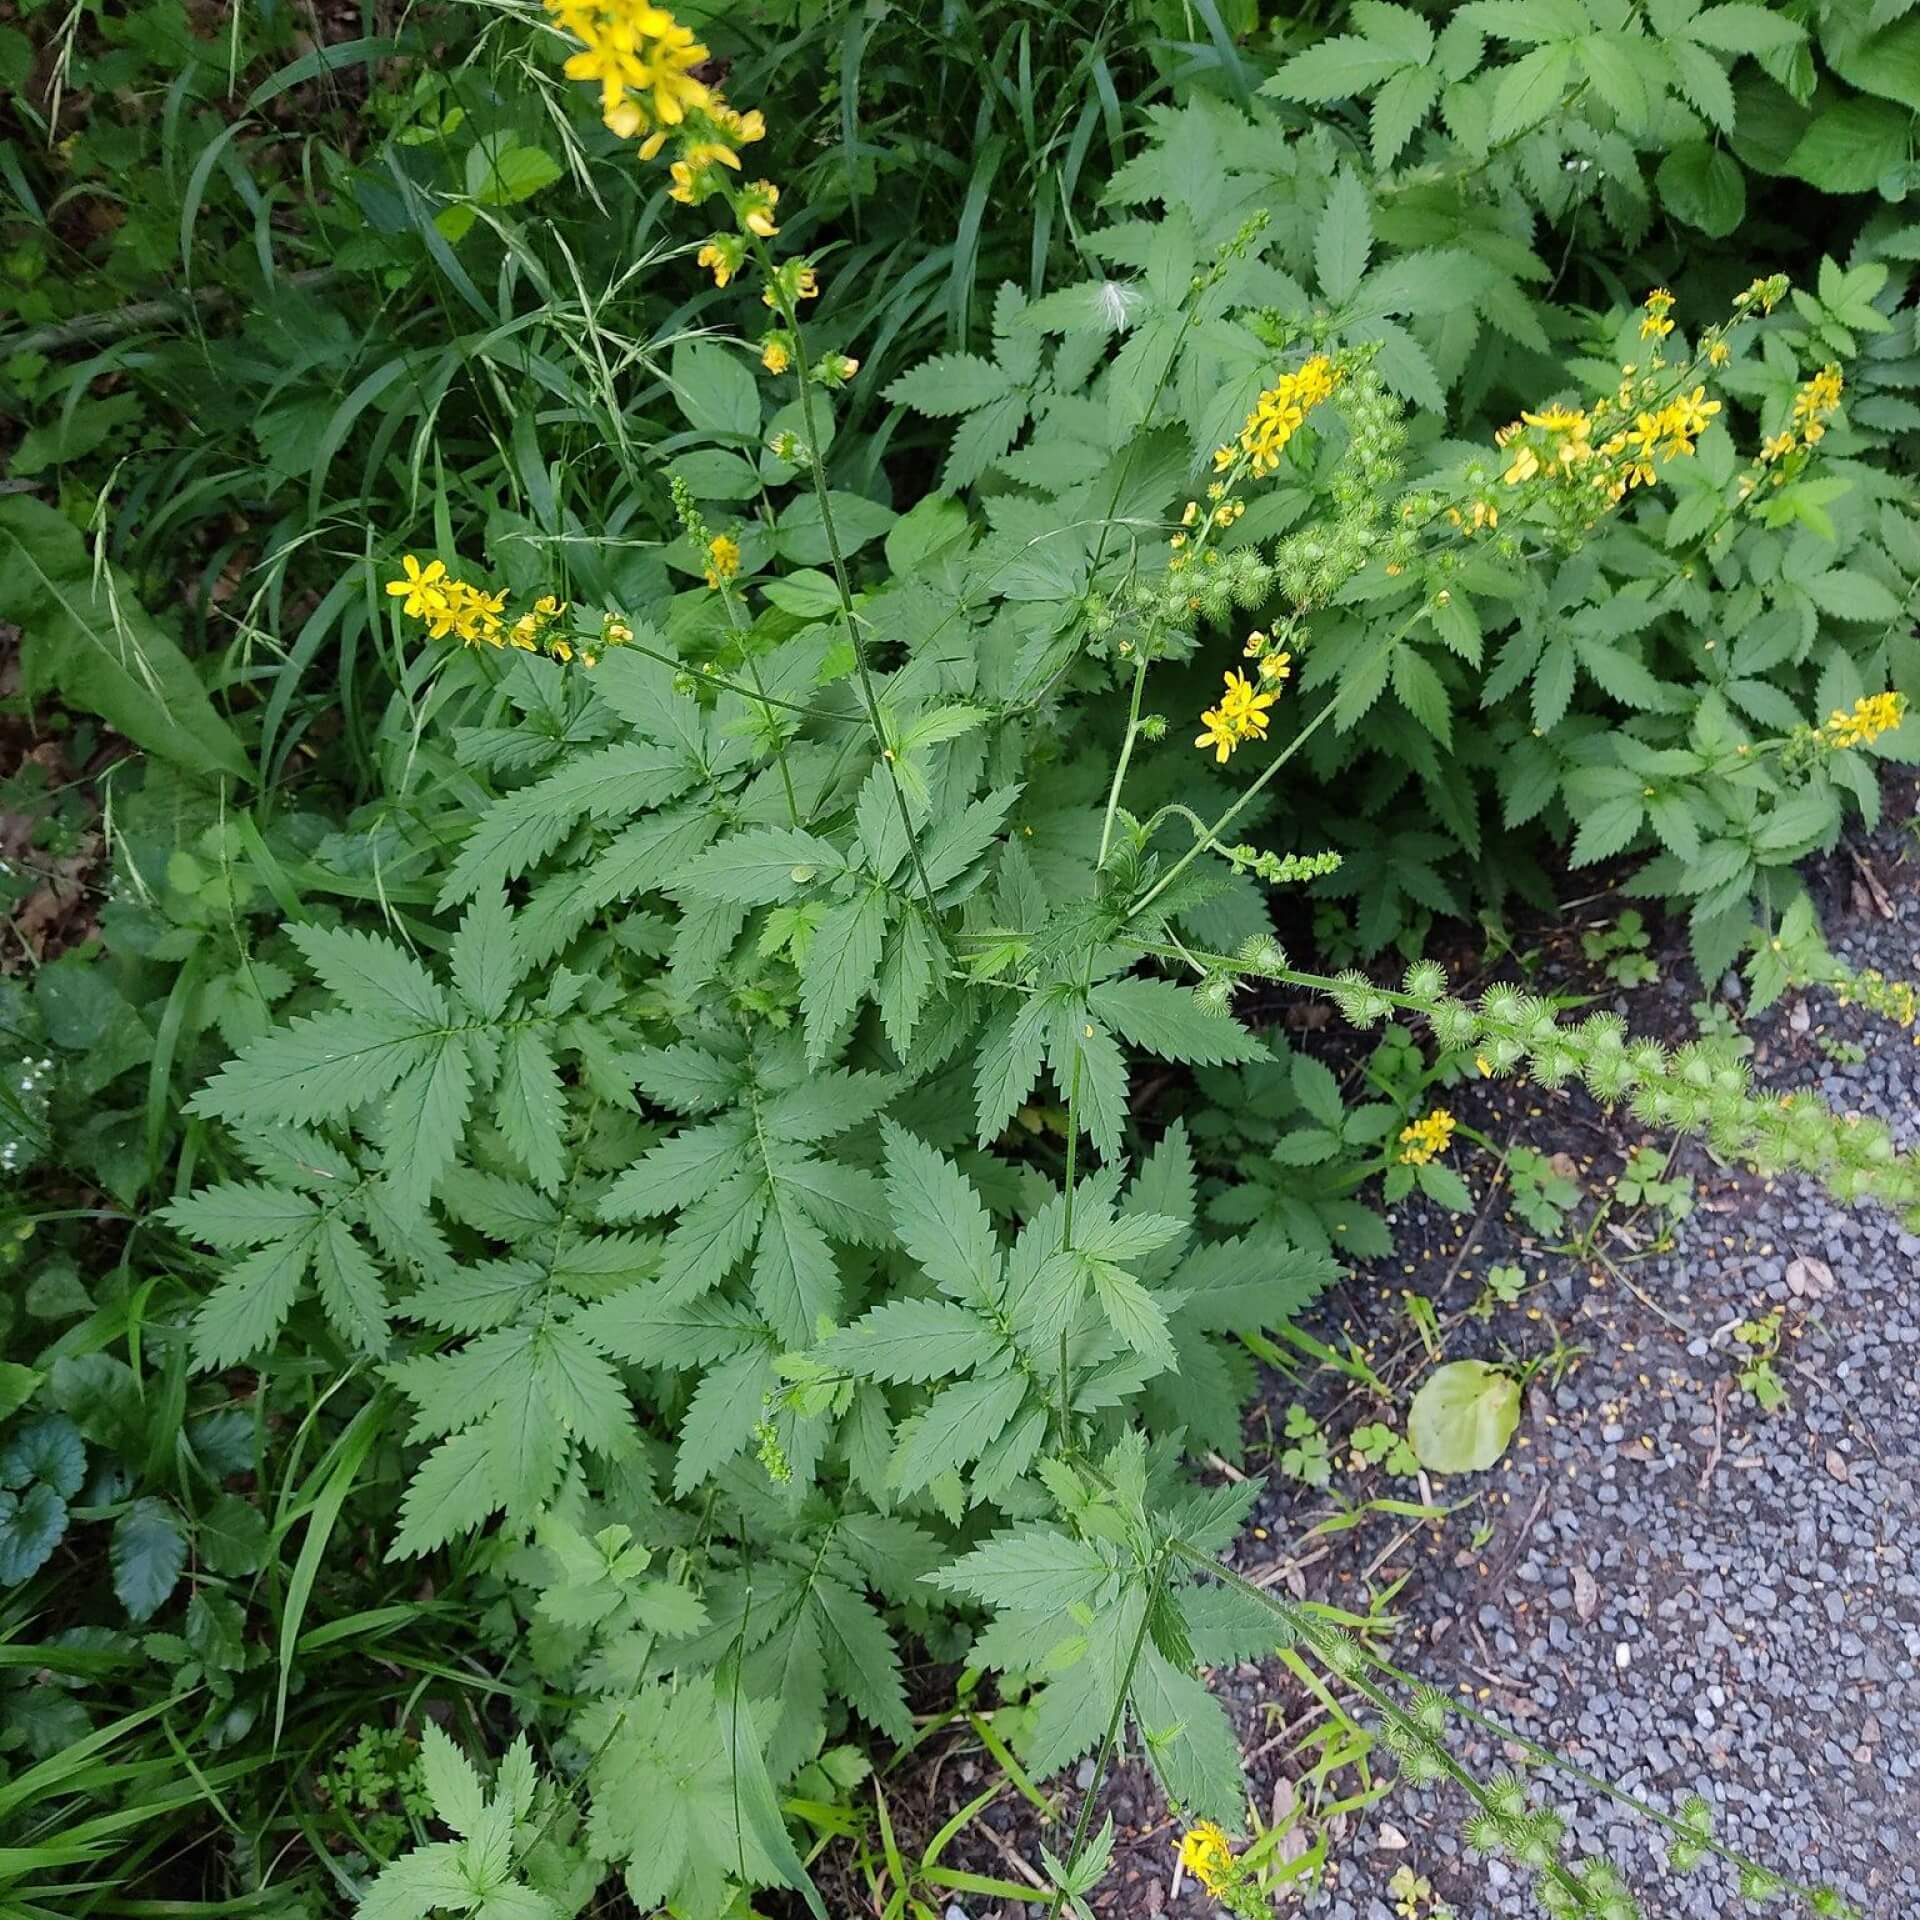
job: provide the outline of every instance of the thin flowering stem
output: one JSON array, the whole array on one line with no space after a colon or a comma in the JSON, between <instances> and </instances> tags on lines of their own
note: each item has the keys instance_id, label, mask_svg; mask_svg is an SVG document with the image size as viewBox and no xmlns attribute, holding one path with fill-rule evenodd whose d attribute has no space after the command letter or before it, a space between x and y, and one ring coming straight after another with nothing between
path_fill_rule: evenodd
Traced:
<instances>
[{"instance_id":1,"label":"thin flowering stem","mask_svg":"<svg viewBox=\"0 0 1920 1920\"><path fill-rule=\"evenodd\" d=\"M1088 1837L1100 1789L1112 1760L1127 1709L1132 1678L1143 1649L1149 1625L1163 1589L1169 1561L1169 1547L1163 1546L1155 1558L1147 1595L1120 1678L1118 1690L1075 1825L1062 1879L1071 1882ZM1044 1920L1058 1920L1067 1889L1057 1882Z\"/></svg>"},{"instance_id":2,"label":"thin flowering stem","mask_svg":"<svg viewBox=\"0 0 1920 1920\"><path fill-rule=\"evenodd\" d=\"M1244 792L1216 819L1201 838L1169 868L1167 872L1126 909L1130 920L1145 911L1202 853L1216 847L1220 836L1243 812L1287 763L1340 708L1336 697L1327 704L1262 771ZM1396 640L1411 628L1409 620Z\"/></svg>"},{"instance_id":3,"label":"thin flowering stem","mask_svg":"<svg viewBox=\"0 0 1920 1920\"><path fill-rule=\"evenodd\" d=\"M1118 755L1105 809L1095 866L1104 868L1123 784L1138 733L1144 683L1149 663L1144 649L1137 662L1132 686L1129 713L1126 728Z\"/></svg>"},{"instance_id":4,"label":"thin flowering stem","mask_svg":"<svg viewBox=\"0 0 1920 1920\"><path fill-rule=\"evenodd\" d=\"M754 697L762 706L762 721L776 740L775 755L781 778L791 827L799 828L801 821L796 794L787 760L785 739L776 729L769 699L760 674L757 660L746 649L747 635L741 623L729 578L721 576L718 587L728 619L730 630L742 645L742 655L754 686Z\"/></svg>"},{"instance_id":5,"label":"thin flowering stem","mask_svg":"<svg viewBox=\"0 0 1920 1920\"><path fill-rule=\"evenodd\" d=\"M626 644L631 651L680 671L717 690L735 693L741 697L806 717L843 726L854 726L862 723L845 713L792 701L765 691L763 687L745 684L709 669L690 663L675 655L649 646L636 639Z\"/></svg>"},{"instance_id":6,"label":"thin flowering stem","mask_svg":"<svg viewBox=\"0 0 1920 1920\"><path fill-rule=\"evenodd\" d=\"M833 512L827 479L818 444L816 415L807 358L805 335L795 304L788 298L763 239L757 234L751 236L752 247L768 288L775 296L781 318L793 337L809 477L820 509L843 630L854 655L858 679L873 735L895 799L907 845L935 938L945 943L934 895L927 875L911 811L886 733Z\"/></svg>"}]
</instances>

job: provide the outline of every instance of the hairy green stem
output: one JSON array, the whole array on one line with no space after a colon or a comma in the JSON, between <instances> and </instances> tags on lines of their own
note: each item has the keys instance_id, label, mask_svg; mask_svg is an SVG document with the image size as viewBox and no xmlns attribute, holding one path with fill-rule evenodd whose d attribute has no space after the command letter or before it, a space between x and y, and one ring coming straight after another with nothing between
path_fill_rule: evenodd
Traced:
<instances>
[{"instance_id":1,"label":"hairy green stem","mask_svg":"<svg viewBox=\"0 0 1920 1920\"><path fill-rule=\"evenodd\" d=\"M1163 1546L1157 1555L1146 1600L1121 1676L1117 1695L1076 1822L1071 1844L1064 1862L1064 1879L1071 1880L1085 1846L1101 1786L1112 1759L1126 1711L1132 1678L1142 1651L1151 1619L1165 1581L1169 1551ZM1065 1886L1057 1883L1045 1920L1057 1920L1066 1894Z\"/></svg>"},{"instance_id":2,"label":"hairy green stem","mask_svg":"<svg viewBox=\"0 0 1920 1920\"><path fill-rule=\"evenodd\" d=\"M1132 687L1128 719L1107 799L1095 867L1104 868L1124 780L1138 733L1144 683L1149 663L1144 650L1137 661Z\"/></svg>"},{"instance_id":3,"label":"hairy green stem","mask_svg":"<svg viewBox=\"0 0 1920 1920\"><path fill-rule=\"evenodd\" d=\"M804 332L796 307L787 297L764 241L753 235L753 247L768 289L774 294L781 318L792 334L810 481L820 509L843 630L854 656L858 680L873 736L891 787L934 937L944 945L945 938L922 856L909 802L895 765L892 746L888 740L831 505L829 488L818 441L816 415Z\"/></svg>"}]
</instances>

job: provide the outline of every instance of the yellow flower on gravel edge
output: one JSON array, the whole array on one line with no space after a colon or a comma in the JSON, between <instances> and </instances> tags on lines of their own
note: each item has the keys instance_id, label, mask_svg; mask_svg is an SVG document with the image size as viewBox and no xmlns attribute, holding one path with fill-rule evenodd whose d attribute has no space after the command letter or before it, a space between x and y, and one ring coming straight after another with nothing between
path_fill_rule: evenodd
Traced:
<instances>
[{"instance_id":1,"label":"yellow flower on gravel edge","mask_svg":"<svg viewBox=\"0 0 1920 1920\"><path fill-rule=\"evenodd\" d=\"M1179 1862L1202 1883L1208 1892L1217 1895L1225 1890L1232 1878L1235 1862L1228 1836L1222 1828L1210 1821L1200 1821L1181 1837L1177 1850Z\"/></svg>"}]
</instances>

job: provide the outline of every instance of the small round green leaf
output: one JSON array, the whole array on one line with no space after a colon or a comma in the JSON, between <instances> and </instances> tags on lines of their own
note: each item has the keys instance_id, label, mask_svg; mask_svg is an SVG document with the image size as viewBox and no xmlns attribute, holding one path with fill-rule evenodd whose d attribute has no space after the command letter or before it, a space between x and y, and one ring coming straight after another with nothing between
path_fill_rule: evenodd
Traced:
<instances>
[{"instance_id":1,"label":"small round green leaf","mask_svg":"<svg viewBox=\"0 0 1920 1920\"><path fill-rule=\"evenodd\" d=\"M10 1491L0 1492L0 1585L13 1586L28 1579L44 1565L67 1530L68 1512L64 1500L45 1483L34 1483L22 1497Z\"/></svg>"},{"instance_id":2,"label":"small round green leaf","mask_svg":"<svg viewBox=\"0 0 1920 1920\"><path fill-rule=\"evenodd\" d=\"M1519 1420L1520 1386L1511 1376L1482 1361L1464 1360L1442 1365L1428 1378L1414 1398L1408 1419L1408 1438L1422 1467L1440 1474L1483 1471L1498 1462Z\"/></svg>"},{"instance_id":3,"label":"small round green leaf","mask_svg":"<svg viewBox=\"0 0 1920 1920\"><path fill-rule=\"evenodd\" d=\"M53 1414L26 1421L13 1431L0 1449L0 1486L18 1490L40 1481L66 1500L77 1494L85 1480L87 1452L76 1425L64 1415Z\"/></svg>"}]
</instances>

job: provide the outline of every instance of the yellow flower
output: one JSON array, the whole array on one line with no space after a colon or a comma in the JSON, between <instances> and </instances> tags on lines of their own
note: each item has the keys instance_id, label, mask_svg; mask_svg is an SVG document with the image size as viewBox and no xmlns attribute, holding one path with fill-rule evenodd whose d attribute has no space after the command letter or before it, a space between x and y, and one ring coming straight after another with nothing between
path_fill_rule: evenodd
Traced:
<instances>
[{"instance_id":1,"label":"yellow flower","mask_svg":"<svg viewBox=\"0 0 1920 1920\"><path fill-rule=\"evenodd\" d=\"M1772 463L1791 453L1797 445L1796 436L1789 430L1763 440L1760 457L1763 463Z\"/></svg>"},{"instance_id":2,"label":"yellow flower","mask_svg":"<svg viewBox=\"0 0 1920 1920\"><path fill-rule=\"evenodd\" d=\"M469 646L484 643L500 646L502 626L499 616L505 602L505 591L490 595L458 581L449 583L450 604L447 611L452 631Z\"/></svg>"},{"instance_id":3,"label":"yellow flower","mask_svg":"<svg viewBox=\"0 0 1920 1920\"><path fill-rule=\"evenodd\" d=\"M1588 428L1588 416L1580 410L1560 407L1550 407L1536 412L1523 411L1521 418L1526 425L1557 433L1577 431L1584 435Z\"/></svg>"},{"instance_id":4,"label":"yellow flower","mask_svg":"<svg viewBox=\"0 0 1920 1920\"><path fill-rule=\"evenodd\" d=\"M1445 1108L1435 1108L1422 1118L1403 1130L1399 1137L1402 1144L1400 1159L1405 1164L1423 1165L1431 1162L1449 1148L1456 1125L1454 1118Z\"/></svg>"},{"instance_id":5,"label":"yellow flower","mask_svg":"<svg viewBox=\"0 0 1920 1920\"><path fill-rule=\"evenodd\" d=\"M1522 445L1516 451L1511 463L1503 476L1504 483L1510 486L1517 486L1534 477L1540 470L1539 459L1531 446Z\"/></svg>"},{"instance_id":6,"label":"yellow flower","mask_svg":"<svg viewBox=\"0 0 1920 1920\"><path fill-rule=\"evenodd\" d=\"M748 231L764 239L774 238L778 230L771 217L780 196L779 189L773 182L764 179L755 182L742 190L738 202L741 221Z\"/></svg>"},{"instance_id":7,"label":"yellow flower","mask_svg":"<svg viewBox=\"0 0 1920 1920\"><path fill-rule=\"evenodd\" d=\"M1662 340L1673 331L1674 323L1667 317L1674 303L1674 297L1668 290L1656 289L1647 296L1644 303L1645 311L1639 329L1641 339Z\"/></svg>"},{"instance_id":8,"label":"yellow flower","mask_svg":"<svg viewBox=\"0 0 1920 1920\"><path fill-rule=\"evenodd\" d=\"M1839 407L1843 388L1843 379L1837 366L1829 364L1803 384L1796 393L1793 405L1793 418L1805 443L1811 445L1824 436L1826 419Z\"/></svg>"},{"instance_id":9,"label":"yellow flower","mask_svg":"<svg viewBox=\"0 0 1920 1920\"><path fill-rule=\"evenodd\" d=\"M761 361L765 370L774 375L784 374L791 365L791 346L787 336L781 332L773 332L765 336L762 343Z\"/></svg>"},{"instance_id":10,"label":"yellow flower","mask_svg":"<svg viewBox=\"0 0 1920 1920\"><path fill-rule=\"evenodd\" d=\"M738 574L741 560L741 549L735 541L726 535L714 536L708 545L708 563L705 576L709 588L717 589L723 579L729 579Z\"/></svg>"},{"instance_id":11,"label":"yellow flower","mask_svg":"<svg viewBox=\"0 0 1920 1920\"><path fill-rule=\"evenodd\" d=\"M790 261L782 262L775 270L775 282L763 288L762 301L771 309L779 310L783 291L789 304L817 297L819 289L815 269L809 261Z\"/></svg>"},{"instance_id":12,"label":"yellow flower","mask_svg":"<svg viewBox=\"0 0 1920 1920\"><path fill-rule=\"evenodd\" d=\"M1282 375L1274 386L1260 393L1240 432L1238 445L1249 457L1254 473L1261 476L1274 472L1284 449L1314 406L1330 396L1340 377L1329 358L1316 354L1294 372ZM1225 446L1215 453L1215 469L1222 470L1234 461L1234 449Z\"/></svg>"},{"instance_id":13,"label":"yellow flower","mask_svg":"<svg viewBox=\"0 0 1920 1920\"><path fill-rule=\"evenodd\" d=\"M1711 421L1722 410L1721 403L1707 400L1704 386L1696 385L1692 392L1671 402L1666 410L1670 431L1694 439L1704 432Z\"/></svg>"},{"instance_id":14,"label":"yellow flower","mask_svg":"<svg viewBox=\"0 0 1920 1920\"><path fill-rule=\"evenodd\" d=\"M657 152L660 133L680 125L692 111L712 112L718 97L692 74L711 58L708 49L667 10L644 0L545 0L557 23L582 43L583 50L569 58L564 69L569 78L599 82L603 120L620 138L648 135L643 158Z\"/></svg>"},{"instance_id":15,"label":"yellow flower","mask_svg":"<svg viewBox=\"0 0 1920 1920\"><path fill-rule=\"evenodd\" d=\"M390 596L404 598L402 613L410 618L426 620L444 603L445 564L436 558L423 569L413 554L403 556L403 577L387 582L385 591Z\"/></svg>"},{"instance_id":16,"label":"yellow flower","mask_svg":"<svg viewBox=\"0 0 1920 1920\"><path fill-rule=\"evenodd\" d=\"M739 146L759 142L765 136L765 122L759 110L755 109L743 113L736 110L716 95L708 105L708 117Z\"/></svg>"},{"instance_id":17,"label":"yellow flower","mask_svg":"<svg viewBox=\"0 0 1920 1920\"><path fill-rule=\"evenodd\" d=\"M696 256L696 264L712 271L715 287L724 289L739 270L744 258L744 247L738 236L716 234L703 244Z\"/></svg>"},{"instance_id":18,"label":"yellow flower","mask_svg":"<svg viewBox=\"0 0 1920 1920\"><path fill-rule=\"evenodd\" d=\"M1197 1878L1208 1892L1218 1896L1229 1886L1235 1873L1236 1865L1228 1835L1212 1821L1200 1821L1179 1840L1177 1851L1179 1863Z\"/></svg>"},{"instance_id":19,"label":"yellow flower","mask_svg":"<svg viewBox=\"0 0 1920 1920\"><path fill-rule=\"evenodd\" d=\"M1260 660L1260 674L1263 680L1284 681L1290 677L1292 668L1291 653L1283 652L1264 654Z\"/></svg>"},{"instance_id":20,"label":"yellow flower","mask_svg":"<svg viewBox=\"0 0 1920 1920\"><path fill-rule=\"evenodd\" d=\"M1280 694L1259 689L1235 669L1224 674L1224 690L1219 706L1201 713L1203 732L1194 740L1195 747L1212 747L1217 763L1225 763L1236 746L1250 739L1265 739L1268 725L1268 711L1277 701Z\"/></svg>"},{"instance_id":21,"label":"yellow flower","mask_svg":"<svg viewBox=\"0 0 1920 1920\"><path fill-rule=\"evenodd\" d=\"M1225 688L1221 703L1222 709L1246 730L1264 737L1267 723L1267 711L1278 699L1278 694L1259 691L1237 670L1229 669L1224 676Z\"/></svg>"},{"instance_id":22,"label":"yellow flower","mask_svg":"<svg viewBox=\"0 0 1920 1920\"><path fill-rule=\"evenodd\" d=\"M1201 748L1210 747L1214 749L1217 764L1225 764L1239 741L1238 732L1220 709L1207 709L1202 714L1203 731L1194 741L1195 746Z\"/></svg>"},{"instance_id":23,"label":"yellow flower","mask_svg":"<svg viewBox=\"0 0 1920 1920\"><path fill-rule=\"evenodd\" d=\"M1731 347L1722 339L1715 339L1708 345L1707 358L1710 366L1717 369L1726 366L1731 358Z\"/></svg>"},{"instance_id":24,"label":"yellow flower","mask_svg":"<svg viewBox=\"0 0 1920 1920\"><path fill-rule=\"evenodd\" d=\"M1858 699L1850 711L1835 708L1822 730L1830 744L1838 748L1851 748L1869 744L1902 725L1905 701L1898 692L1884 692Z\"/></svg>"}]
</instances>

